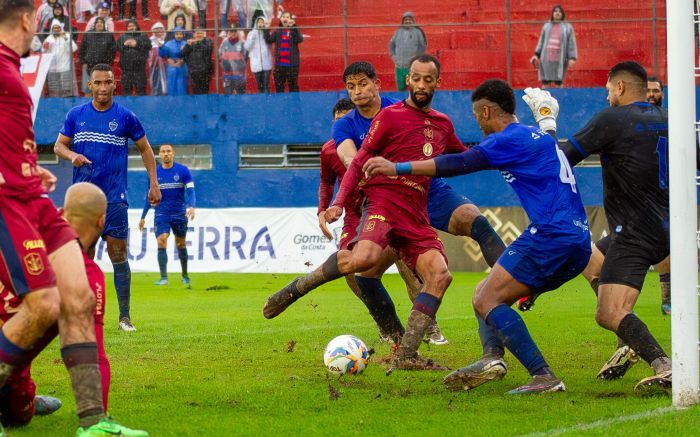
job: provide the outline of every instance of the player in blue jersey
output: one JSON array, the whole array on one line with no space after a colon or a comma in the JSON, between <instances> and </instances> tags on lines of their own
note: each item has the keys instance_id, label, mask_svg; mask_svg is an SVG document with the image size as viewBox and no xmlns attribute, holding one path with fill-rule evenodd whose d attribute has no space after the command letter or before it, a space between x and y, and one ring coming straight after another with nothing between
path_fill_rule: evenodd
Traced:
<instances>
[{"instance_id":1,"label":"player in blue jersey","mask_svg":"<svg viewBox=\"0 0 700 437\"><path fill-rule=\"evenodd\" d=\"M352 63L344 70L343 79L347 92L356 108L333 124L332 133L340 159L347 167L357 153L374 117L384 108L398 102L399 100L379 95L381 84L372 65L366 62L361 61ZM428 199L428 212L431 224L435 228L459 236L469 236L478 242L487 265L492 266L504 250L505 245L487 220L469 199L457 193L441 179L434 179L430 185ZM369 310L384 332L394 332L401 325L387 290L383 286L380 279L384 272L396 258L390 250L386 258L371 270L356 275L356 280ZM436 324L430 336L431 342L438 345L445 342ZM276 302L281 308L280 313L293 302L286 301L281 304ZM448 152L462 151L463 149Z\"/></svg>"},{"instance_id":2,"label":"player in blue jersey","mask_svg":"<svg viewBox=\"0 0 700 437\"><path fill-rule=\"evenodd\" d=\"M114 269L114 282L119 308L119 328L124 331L135 331L130 317L130 292L131 274L127 258L128 219L127 178L128 140L132 140L141 154L151 184L148 195L149 202L155 207L160 201L161 194L157 184L155 158L143 128L135 114L112 100L116 82L110 65L96 64L91 73L89 87L92 93L92 101L72 108L68 113L53 150L60 158L70 161L73 166L73 182L90 182L101 188L108 198L107 218L102 235L107 244L107 250Z\"/></svg>"},{"instance_id":3,"label":"player in blue jersey","mask_svg":"<svg viewBox=\"0 0 700 437\"><path fill-rule=\"evenodd\" d=\"M503 360L504 346L524 365L532 376L531 382L507 393L518 394L566 390L563 382L555 376L531 337L523 321L511 305L519 299L532 293L553 290L582 272L589 261L591 240L584 208L568 161L551 136L538 128L519 124L515 115L515 100L512 88L502 80L487 80L472 93L472 109L481 129L487 136L480 144L461 154L443 155L430 160L406 162L394 164L380 157L371 158L362 169L370 176L380 174L391 176L405 174L436 176L454 176L494 168L499 169L506 181L516 193L531 222L526 231L507 247L489 274L477 287L473 299L473 306L479 318L479 333L484 351L483 359L450 373L444 381L449 389L468 390L489 381L502 378L508 370Z\"/></svg>"},{"instance_id":4,"label":"player in blue jersey","mask_svg":"<svg viewBox=\"0 0 700 437\"><path fill-rule=\"evenodd\" d=\"M189 220L193 220L195 215L195 199L194 182L187 166L174 162L174 150L171 144L160 145L159 154L162 163L157 166L157 177L162 196L161 203L155 208L154 231L157 239L158 251L158 261L161 278L154 284L159 285L168 285L167 272L167 242L171 229L175 236L175 241L182 270L182 283L189 289L191 285L187 270L188 255L186 245L186 234ZM145 225L145 218L150 208L150 202L146 200L138 227L141 232Z\"/></svg>"}]
</instances>

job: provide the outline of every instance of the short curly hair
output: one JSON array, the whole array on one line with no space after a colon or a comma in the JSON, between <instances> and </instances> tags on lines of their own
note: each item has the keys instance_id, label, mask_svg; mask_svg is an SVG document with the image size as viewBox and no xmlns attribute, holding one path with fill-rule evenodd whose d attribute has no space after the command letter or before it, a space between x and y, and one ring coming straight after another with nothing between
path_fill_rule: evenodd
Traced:
<instances>
[{"instance_id":1,"label":"short curly hair","mask_svg":"<svg viewBox=\"0 0 700 437\"><path fill-rule=\"evenodd\" d=\"M349 111L355 108L355 106L349 98L342 98L337 101L333 108L332 113L332 117L336 117L335 116L337 112L342 112Z\"/></svg>"},{"instance_id":2,"label":"short curly hair","mask_svg":"<svg viewBox=\"0 0 700 437\"><path fill-rule=\"evenodd\" d=\"M505 112L509 114L514 114L516 105L514 93L512 87L504 81L499 79L489 79L482 83L473 91L471 99L472 103L482 99L486 99L496 104Z\"/></svg>"},{"instance_id":3,"label":"short curly hair","mask_svg":"<svg viewBox=\"0 0 700 437\"><path fill-rule=\"evenodd\" d=\"M361 61L351 63L344 71L343 76L343 82L345 83L348 77L355 75L364 74L370 79L376 79L377 76L375 68L369 62Z\"/></svg>"}]
</instances>

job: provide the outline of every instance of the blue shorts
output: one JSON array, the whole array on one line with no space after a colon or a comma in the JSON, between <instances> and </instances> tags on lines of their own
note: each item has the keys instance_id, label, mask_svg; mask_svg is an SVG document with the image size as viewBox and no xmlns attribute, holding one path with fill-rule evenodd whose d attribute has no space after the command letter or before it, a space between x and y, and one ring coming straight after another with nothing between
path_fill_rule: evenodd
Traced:
<instances>
[{"instance_id":1,"label":"blue shorts","mask_svg":"<svg viewBox=\"0 0 700 437\"><path fill-rule=\"evenodd\" d=\"M103 238L109 236L117 239L126 240L129 232L128 225L128 205L125 203L109 203L107 207L105 226L102 233Z\"/></svg>"},{"instance_id":2,"label":"blue shorts","mask_svg":"<svg viewBox=\"0 0 700 437\"><path fill-rule=\"evenodd\" d=\"M457 193L441 178L435 178L431 180L428 195L428 201L427 208L431 226L442 231L447 232L451 216L456 209L462 205L467 204L473 204L473 202L466 197Z\"/></svg>"},{"instance_id":3,"label":"blue shorts","mask_svg":"<svg viewBox=\"0 0 700 437\"><path fill-rule=\"evenodd\" d=\"M154 227L155 235L158 236L162 234L170 234L171 228L174 235L179 238L185 238L188 226L188 222L185 216L180 217L164 216L156 216L154 220Z\"/></svg>"},{"instance_id":4,"label":"blue shorts","mask_svg":"<svg viewBox=\"0 0 700 437\"><path fill-rule=\"evenodd\" d=\"M532 233L527 230L509 245L497 262L518 281L526 285L534 292L540 293L556 289L581 273L588 263L591 253L590 237L588 233L583 234L580 243L570 242L561 243L556 241L559 236L548 233Z\"/></svg>"}]
</instances>

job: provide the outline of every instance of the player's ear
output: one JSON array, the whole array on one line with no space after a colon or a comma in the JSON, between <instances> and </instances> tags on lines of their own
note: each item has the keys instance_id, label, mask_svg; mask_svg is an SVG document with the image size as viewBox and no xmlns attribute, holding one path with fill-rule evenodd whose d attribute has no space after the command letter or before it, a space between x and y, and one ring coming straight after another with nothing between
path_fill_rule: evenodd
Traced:
<instances>
[{"instance_id":1,"label":"player's ear","mask_svg":"<svg viewBox=\"0 0 700 437\"><path fill-rule=\"evenodd\" d=\"M99 229L104 229L104 227L106 220L106 214L102 214L98 219L97 221L97 225Z\"/></svg>"},{"instance_id":2,"label":"player's ear","mask_svg":"<svg viewBox=\"0 0 700 437\"><path fill-rule=\"evenodd\" d=\"M378 90L379 89L381 88L381 80L378 78L377 77L374 81Z\"/></svg>"},{"instance_id":3,"label":"player's ear","mask_svg":"<svg viewBox=\"0 0 700 437\"><path fill-rule=\"evenodd\" d=\"M436 88L440 88L441 84L441 77L438 76L438 77L436 81Z\"/></svg>"},{"instance_id":4,"label":"player's ear","mask_svg":"<svg viewBox=\"0 0 700 437\"><path fill-rule=\"evenodd\" d=\"M34 21L32 17L30 12L26 12L21 15L20 20L20 25L23 31L27 32L28 31L32 30L34 27Z\"/></svg>"}]
</instances>

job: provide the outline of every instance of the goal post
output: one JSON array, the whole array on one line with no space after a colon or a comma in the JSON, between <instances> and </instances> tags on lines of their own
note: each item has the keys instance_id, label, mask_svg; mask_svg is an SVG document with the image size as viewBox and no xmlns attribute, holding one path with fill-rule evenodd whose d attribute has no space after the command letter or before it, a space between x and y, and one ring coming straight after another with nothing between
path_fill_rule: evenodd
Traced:
<instances>
[{"instance_id":1,"label":"goal post","mask_svg":"<svg viewBox=\"0 0 700 437\"><path fill-rule=\"evenodd\" d=\"M669 163L672 311L671 317L673 374L672 400L675 407L685 407L699 403L698 304L698 272L696 235L697 229L696 145L695 124L695 67L696 54L694 22L698 19L694 12L694 2L686 0L667 0L666 4L667 10L667 34L669 109Z\"/></svg>"}]
</instances>

